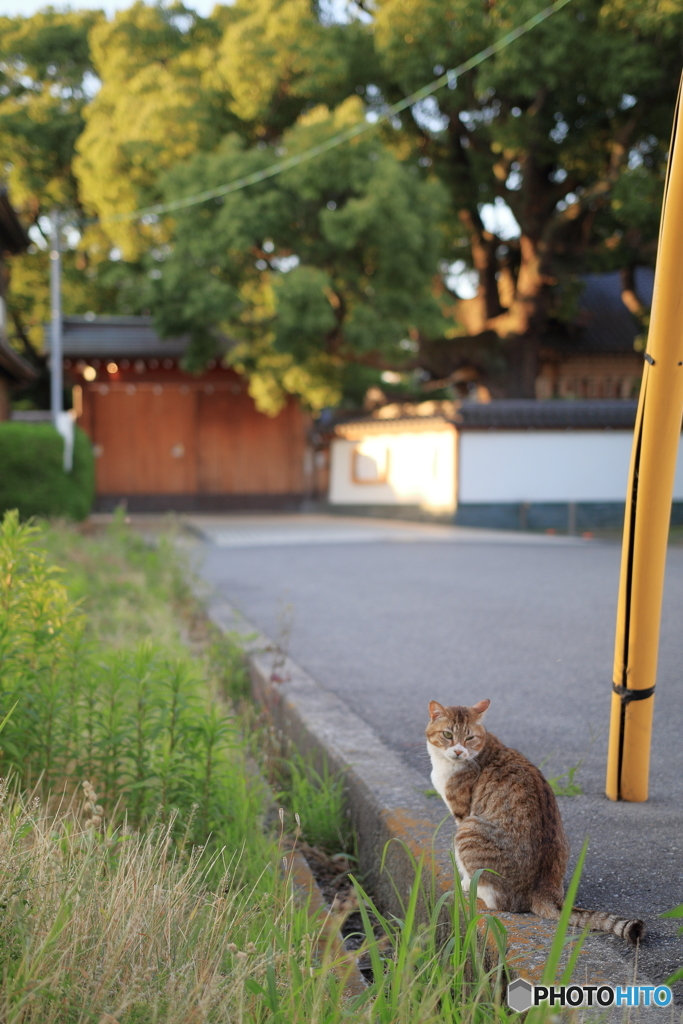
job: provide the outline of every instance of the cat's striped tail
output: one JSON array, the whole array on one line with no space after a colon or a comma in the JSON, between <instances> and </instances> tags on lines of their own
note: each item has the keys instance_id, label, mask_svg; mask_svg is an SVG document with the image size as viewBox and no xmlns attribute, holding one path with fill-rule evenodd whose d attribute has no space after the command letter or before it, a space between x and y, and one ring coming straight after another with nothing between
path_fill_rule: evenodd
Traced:
<instances>
[{"instance_id":1,"label":"cat's striped tail","mask_svg":"<svg viewBox=\"0 0 683 1024\"><path fill-rule=\"evenodd\" d=\"M646 930L644 923L638 919L626 919L610 913L585 910L574 906L569 918L569 924L574 927L602 931L613 934L636 945L644 937ZM543 918L554 920L559 919L562 904L551 897L545 896L534 896L531 907L532 912Z\"/></svg>"}]
</instances>

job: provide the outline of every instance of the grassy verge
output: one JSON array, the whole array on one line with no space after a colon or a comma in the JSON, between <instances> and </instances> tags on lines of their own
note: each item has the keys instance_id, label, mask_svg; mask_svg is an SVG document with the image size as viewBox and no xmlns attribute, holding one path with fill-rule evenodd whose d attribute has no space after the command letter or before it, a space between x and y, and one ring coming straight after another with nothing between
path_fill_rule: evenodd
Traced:
<instances>
[{"instance_id":1,"label":"grassy verge","mask_svg":"<svg viewBox=\"0 0 683 1024\"><path fill-rule=\"evenodd\" d=\"M438 906L433 909L431 925L418 927L414 920L420 880L409 897L405 921L385 921L386 939L368 943L376 981L356 1000L343 999L343 966L333 960L327 940L331 931L293 900L288 878L267 869L256 885L244 885L230 862L216 882L200 850L185 859L176 855L168 827L105 838L83 823L74 809L64 809L54 816L3 792L0 804L0 887L5 910L0 921L0 944L4 973L0 1004L0 1019L11 1024L22 1022L153 1024L241 1021L257 1024L341 1024L345 1022L490 1022L507 1016L492 1000L494 974L485 967L476 939L477 917L465 902L456 916L454 935L465 934L463 941L436 944ZM369 917L361 888L357 888L363 915Z\"/></svg>"},{"instance_id":2,"label":"grassy verge","mask_svg":"<svg viewBox=\"0 0 683 1024\"><path fill-rule=\"evenodd\" d=\"M118 524L109 539L90 542L67 528L43 532L7 514L0 535L0 716L14 709L1 738L3 767L12 773L23 791L33 791L44 800L71 799L85 783L97 792L98 820L111 830L125 822L136 829L167 823L175 841L233 849L242 845L257 860L263 833L254 827L263 798L256 776L249 771L237 722L216 702L206 664L186 651L173 618L172 603L183 596L176 562L167 551L148 551L138 538L129 537ZM59 551L70 570L61 574L48 557L48 550ZM66 543L72 544L73 558L64 558Z\"/></svg>"},{"instance_id":3,"label":"grassy verge","mask_svg":"<svg viewBox=\"0 0 683 1024\"><path fill-rule=\"evenodd\" d=\"M492 1024L509 1016L499 1001L500 966L490 967L478 935L483 927L502 946L502 926L456 889L447 941L436 925L446 903L430 901L431 883L418 863L402 919L383 920L357 880L356 895L374 979L364 995L348 1001L343 995L343 966L332 962L329 921L310 917L280 867L287 836L268 836L261 827L269 797L252 762L259 743L244 736L244 721L219 699L220 691L243 692L243 670L230 645L214 644L194 618L191 599L170 539L151 549L119 520L107 533L90 536L72 527L23 526L10 514L0 529L0 718L11 713L0 737L0 769L6 780L0 792L0 1019L9 1024L190 1024L233 1021L249 1024L438 1024ZM347 845L339 780L314 774L295 756L281 774L281 794L293 824L298 817L307 839L332 849ZM383 923L384 938L375 938L370 912ZM428 906L427 920L418 921L417 906Z\"/></svg>"}]
</instances>

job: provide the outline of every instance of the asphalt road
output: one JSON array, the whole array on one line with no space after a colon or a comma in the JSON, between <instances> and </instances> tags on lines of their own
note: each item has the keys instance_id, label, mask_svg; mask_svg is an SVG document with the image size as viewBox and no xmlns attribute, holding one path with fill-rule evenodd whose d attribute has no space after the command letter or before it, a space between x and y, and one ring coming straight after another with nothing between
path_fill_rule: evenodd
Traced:
<instances>
[{"instance_id":1,"label":"asphalt road","mask_svg":"<svg viewBox=\"0 0 683 1024\"><path fill-rule=\"evenodd\" d=\"M683 939L676 937L676 923L657 917L683 900L683 548L669 549L653 739L649 802L642 804L614 803L603 796L620 546L610 542L314 516L196 517L190 521L205 540L196 547L201 576L265 633L276 640L322 685L336 693L409 763L421 771L429 788L429 766L423 735L430 698L446 704L471 704L487 696L492 701L486 726L507 744L521 750L552 777L578 765L574 777L582 795L559 799L574 855L587 835L591 841L580 892L580 905L646 918L651 934L639 957L643 970L659 981L683 963Z\"/></svg>"}]
</instances>

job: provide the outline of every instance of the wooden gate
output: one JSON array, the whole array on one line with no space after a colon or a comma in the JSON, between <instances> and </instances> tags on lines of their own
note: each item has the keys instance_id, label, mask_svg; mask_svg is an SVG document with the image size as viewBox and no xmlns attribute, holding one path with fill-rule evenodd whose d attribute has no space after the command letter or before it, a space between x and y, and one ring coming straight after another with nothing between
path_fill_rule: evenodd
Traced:
<instances>
[{"instance_id":1,"label":"wooden gate","mask_svg":"<svg viewBox=\"0 0 683 1024\"><path fill-rule=\"evenodd\" d=\"M274 419L258 412L251 398L231 381L206 382L187 380L94 383L84 386L82 425L92 439L96 456L97 490L98 496L159 495L304 495L308 480L306 458L308 418L293 401Z\"/></svg>"}]
</instances>

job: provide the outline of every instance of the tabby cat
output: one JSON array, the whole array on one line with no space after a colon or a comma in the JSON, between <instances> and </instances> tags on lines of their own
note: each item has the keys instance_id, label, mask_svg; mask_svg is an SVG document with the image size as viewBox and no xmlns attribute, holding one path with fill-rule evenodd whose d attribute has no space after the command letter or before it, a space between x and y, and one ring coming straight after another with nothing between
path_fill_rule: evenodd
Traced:
<instances>
[{"instance_id":1,"label":"tabby cat","mask_svg":"<svg viewBox=\"0 0 683 1024\"><path fill-rule=\"evenodd\" d=\"M432 763L431 781L456 819L455 857L465 890L473 874L480 868L491 869L482 875L476 891L490 909L520 913L531 911L543 918L558 919L563 901L563 881L570 851L555 796L541 772L519 752L507 747L485 728L481 721L491 701L483 700L471 707L458 706L444 707L434 700L429 703L430 720L426 729L427 747ZM569 924L609 932L636 943L645 935L645 926L641 920L629 920L607 913L573 908Z\"/></svg>"}]
</instances>

